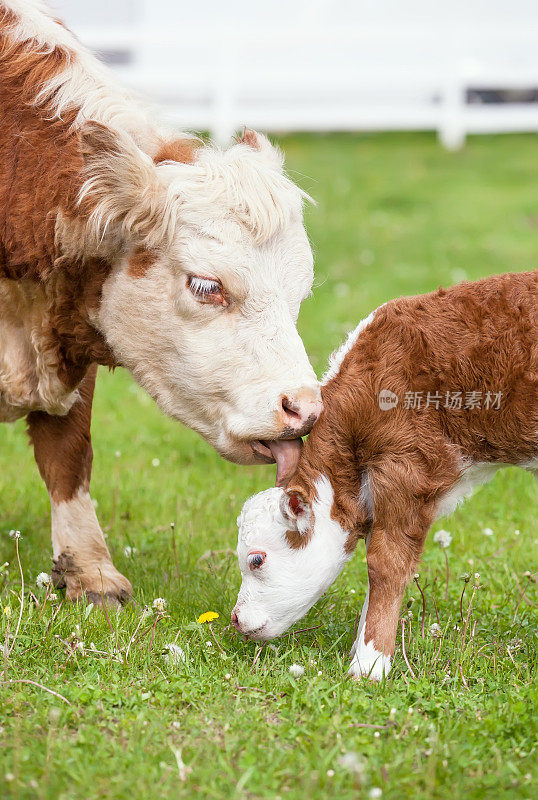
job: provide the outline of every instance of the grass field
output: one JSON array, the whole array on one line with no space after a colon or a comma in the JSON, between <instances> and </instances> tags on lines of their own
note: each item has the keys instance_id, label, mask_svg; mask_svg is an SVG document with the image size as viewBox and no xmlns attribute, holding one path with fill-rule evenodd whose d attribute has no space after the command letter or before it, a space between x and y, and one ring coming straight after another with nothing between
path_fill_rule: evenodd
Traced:
<instances>
[{"instance_id":1,"label":"grass field","mask_svg":"<svg viewBox=\"0 0 538 800\"><path fill-rule=\"evenodd\" d=\"M536 702L537 590L525 573L535 571L538 540L537 486L530 475L514 469L503 471L453 516L435 525L450 530L448 600L445 596L445 553L429 538L419 570L426 603L425 638L421 638L421 597L416 585L410 586L403 611L407 664L399 635L394 670L383 685L357 684L345 678L347 656L365 589L366 571L363 545L329 592L296 628L314 628L260 649L236 636L227 626L240 581L235 558L235 519L246 496L272 484L275 468L242 468L223 462L198 436L165 418L124 372L101 371L94 409L93 436L95 455L92 491L116 566L133 581L135 602L118 614L51 601L36 586L37 573L50 570L49 502L27 445L22 423L0 428L0 563L10 561L0 576L1 613L0 640L14 650L0 665L0 798L150 799L155 798L339 798L532 798L538 794ZM473 138L461 153L445 153L430 135L291 137L282 141L291 173L319 202L306 213L316 259L316 289L301 313L300 329L318 374L346 331L384 300L498 272L536 268L538 226L536 136ZM21 625L13 644L21 603L21 583L11 527L22 531L19 549L25 584ZM162 650L173 641L185 651L186 661L167 665ZM166 614L142 615L157 596L167 599ZM221 615L210 627L195 622L208 609ZM477 572L481 586L476 592L460 576ZM437 609L442 639L429 634ZM306 667L302 678L289 674L293 662Z\"/></svg>"}]
</instances>

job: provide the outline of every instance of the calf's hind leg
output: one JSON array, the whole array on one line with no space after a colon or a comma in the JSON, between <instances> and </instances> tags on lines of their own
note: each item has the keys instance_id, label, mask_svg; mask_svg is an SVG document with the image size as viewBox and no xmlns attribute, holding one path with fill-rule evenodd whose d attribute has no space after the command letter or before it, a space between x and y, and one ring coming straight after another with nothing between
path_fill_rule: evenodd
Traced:
<instances>
[{"instance_id":1,"label":"calf's hind leg","mask_svg":"<svg viewBox=\"0 0 538 800\"><path fill-rule=\"evenodd\" d=\"M93 456L90 431L92 401L97 367L91 366L79 388L80 396L66 416L51 416L44 412L33 412L28 415L28 429L38 467L50 495L54 565L52 575L56 586L65 588L68 597L75 601L84 594L89 601L99 604L104 600L111 605L118 606L130 597L132 590L130 582L114 567L90 498L89 489Z\"/></svg>"}]
</instances>

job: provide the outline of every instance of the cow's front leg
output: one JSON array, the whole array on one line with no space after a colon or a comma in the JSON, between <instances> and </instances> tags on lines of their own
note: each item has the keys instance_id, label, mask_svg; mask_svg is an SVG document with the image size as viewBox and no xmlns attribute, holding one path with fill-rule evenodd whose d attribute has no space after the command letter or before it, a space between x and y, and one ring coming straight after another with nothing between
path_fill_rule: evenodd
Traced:
<instances>
[{"instance_id":1,"label":"cow's front leg","mask_svg":"<svg viewBox=\"0 0 538 800\"><path fill-rule=\"evenodd\" d=\"M415 531L415 535L389 534L384 530L374 529L367 546L368 587L359 623L356 639L351 652L352 657L349 672L355 678L368 677L373 680L379 680L390 671L394 650L401 604L406 586L414 574L428 527Z\"/></svg>"},{"instance_id":2,"label":"cow's front leg","mask_svg":"<svg viewBox=\"0 0 538 800\"><path fill-rule=\"evenodd\" d=\"M104 598L107 603L117 606L126 601L132 593L132 585L114 566L102 533L89 492L93 456L90 431L92 401L97 367L92 366L79 388L80 396L66 416L52 416L42 412L33 412L28 415L28 428L39 470L49 492L51 503L53 556L54 564L52 575L56 586L65 587L68 597L75 600L84 594L92 603L100 604Z\"/></svg>"}]
</instances>

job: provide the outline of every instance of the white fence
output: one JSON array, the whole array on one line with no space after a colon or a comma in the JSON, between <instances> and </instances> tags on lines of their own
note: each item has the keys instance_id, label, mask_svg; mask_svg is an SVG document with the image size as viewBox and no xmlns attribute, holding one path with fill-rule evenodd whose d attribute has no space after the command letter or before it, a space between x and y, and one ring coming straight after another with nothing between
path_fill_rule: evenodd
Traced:
<instances>
[{"instance_id":1,"label":"white fence","mask_svg":"<svg viewBox=\"0 0 538 800\"><path fill-rule=\"evenodd\" d=\"M91 7L73 0L55 1L82 40L118 63L115 68L122 80L163 106L165 117L184 129L208 129L217 140L225 141L244 124L270 132L348 130L435 130L446 147L458 148L468 133L538 131L538 102L521 102L538 84L538 1L514 0L509 4L499 0L437 0L331 0L274 0L269 3L258 0L207 0L195 7L191 0L123 0L108 9L103 0L95 0ZM475 102L489 97L498 102Z\"/></svg>"}]
</instances>

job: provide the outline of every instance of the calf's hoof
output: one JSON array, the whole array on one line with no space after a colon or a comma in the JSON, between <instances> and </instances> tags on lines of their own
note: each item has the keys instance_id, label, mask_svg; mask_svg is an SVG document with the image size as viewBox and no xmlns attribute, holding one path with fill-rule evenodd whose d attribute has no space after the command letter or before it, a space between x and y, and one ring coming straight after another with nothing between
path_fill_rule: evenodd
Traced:
<instances>
[{"instance_id":1,"label":"calf's hoof","mask_svg":"<svg viewBox=\"0 0 538 800\"><path fill-rule=\"evenodd\" d=\"M119 608L129 600L132 594L132 584L114 566L111 561L92 562L82 564L81 558L67 550L53 561L52 578L55 588L65 588L66 595L71 601L85 600L92 603L96 606L106 605L115 608Z\"/></svg>"},{"instance_id":2,"label":"calf's hoof","mask_svg":"<svg viewBox=\"0 0 538 800\"><path fill-rule=\"evenodd\" d=\"M367 657L360 657L356 654L353 658L347 673L355 680L360 681L366 679L378 682L389 673L391 666L391 658L380 653L375 653L371 658L369 653Z\"/></svg>"}]
</instances>

